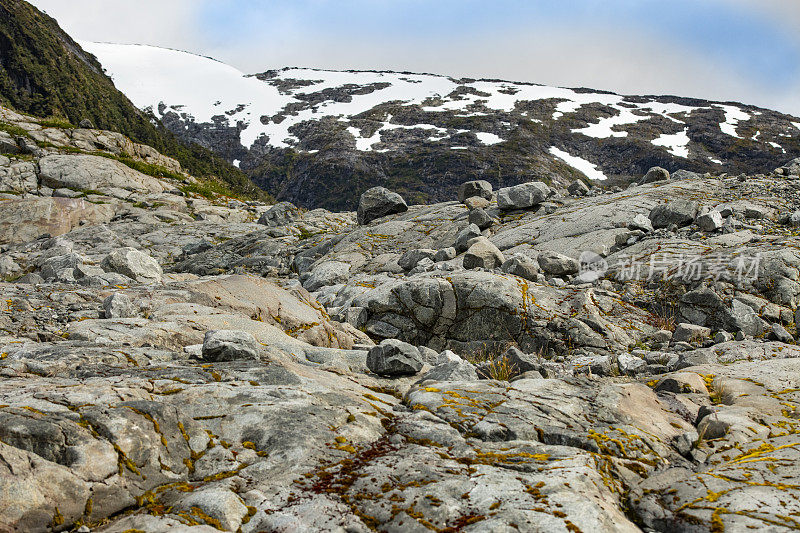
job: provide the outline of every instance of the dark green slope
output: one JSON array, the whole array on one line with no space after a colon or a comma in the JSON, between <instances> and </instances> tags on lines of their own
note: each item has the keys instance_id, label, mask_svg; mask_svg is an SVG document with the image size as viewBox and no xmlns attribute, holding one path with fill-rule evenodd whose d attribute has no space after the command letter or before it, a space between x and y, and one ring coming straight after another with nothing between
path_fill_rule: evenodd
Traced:
<instances>
[{"instance_id":1,"label":"dark green slope","mask_svg":"<svg viewBox=\"0 0 800 533\"><path fill-rule=\"evenodd\" d=\"M85 51L61 29L56 21L23 0L0 0L0 103L21 112L44 118L58 118L77 124L84 119L89 119L97 128L120 132L137 142L150 145L164 154L175 158L194 176L220 182L221 190L227 188L240 195L259 197L265 195L240 170L198 145L183 145L159 123L154 124L130 102L124 94L117 90L95 57Z\"/></svg>"}]
</instances>

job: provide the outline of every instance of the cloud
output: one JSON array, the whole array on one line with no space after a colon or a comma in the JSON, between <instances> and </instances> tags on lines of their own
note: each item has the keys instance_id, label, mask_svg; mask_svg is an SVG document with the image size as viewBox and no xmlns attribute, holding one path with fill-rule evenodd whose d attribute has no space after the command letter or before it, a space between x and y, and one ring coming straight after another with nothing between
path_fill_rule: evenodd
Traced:
<instances>
[{"instance_id":1,"label":"cloud","mask_svg":"<svg viewBox=\"0 0 800 533\"><path fill-rule=\"evenodd\" d=\"M57 19L62 28L75 38L97 41L144 44L187 49L199 52L205 45L198 21L198 14L205 0L143 0L129 1L103 0L31 0L32 4Z\"/></svg>"}]
</instances>

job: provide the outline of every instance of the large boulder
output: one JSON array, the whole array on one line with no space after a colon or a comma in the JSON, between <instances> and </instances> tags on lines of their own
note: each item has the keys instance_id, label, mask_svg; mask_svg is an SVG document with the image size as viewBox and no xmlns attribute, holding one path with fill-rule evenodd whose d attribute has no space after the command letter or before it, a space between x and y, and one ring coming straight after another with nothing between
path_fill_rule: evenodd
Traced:
<instances>
[{"instance_id":1,"label":"large boulder","mask_svg":"<svg viewBox=\"0 0 800 533\"><path fill-rule=\"evenodd\" d=\"M654 228L665 228L673 224L679 227L687 226L693 223L699 211L699 204L695 201L679 199L665 204L661 204L652 209L649 216Z\"/></svg>"},{"instance_id":2,"label":"large boulder","mask_svg":"<svg viewBox=\"0 0 800 533\"><path fill-rule=\"evenodd\" d=\"M307 290L312 292L326 286L330 286L346 282L349 276L351 265L347 263L339 261L327 261L318 265L311 271L311 275L303 282L303 287Z\"/></svg>"},{"instance_id":3,"label":"large boulder","mask_svg":"<svg viewBox=\"0 0 800 533\"><path fill-rule=\"evenodd\" d=\"M639 185L642 185L662 181L666 181L670 180L670 173L665 169L661 167L656 166L651 168L643 178L639 181Z\"/></svg>"},{"instance_id":4,"label":"large boulder","mask_svg":"<svg viewBox=\"0 0 800 533\"><path fill-rule=\"evenodd\" d=\"M202 359L209 362L226 362L238 360L257 359L260 351L260 347L253 335L244 331L226 330L219 330L206 332L202 347Z\"/></svg>"},{"instance_id":5,"label":"large boulder","mask_svg":"<svg viewBox=\"0 0 800 533\"><path fill-rule=\"evenodd\" d=\"M107 272L112 272L124 275L137 281L144 283L160 283L162 279L163 273L162 269L158 262L147 254L133 248L123 248L110 253L102 262L101 267Z\"/></svg>"},{"instance_id":6,"label":"large boulder","mask_svg":"<svg viewBox=\"0 0 800 533\"><path fill-rule=\"evenodd\" d=\"M538 259L539 265L544 273L555 276L560 276L573 275L578 273L580 266L579 261L575 259L553 251L546 251L539 254Z\"/></svg>"},{"instance_id":7,"label":"large boulder","mask_svg":"<svg viewBox=\"0 0 800 533\"><path fill-rule=\"evenodd\" d=\"M501 267L505 260L503 253L485 237L479 237L471 241L470 247L467 251L464 257L464 268L469 269L481 268L490 270Z\"/></svg>"},{"instance_id":8,"label":"large boulder","mask_svg":"<svg viewBox=\"0 0 800 533\"><path fill-rule=\"evenodd\" d=\"M386 339L379 345L372 348L368 353L366 363L369 370L380 376L389 377L395 377L413 375L419 372L423 366L423 360L420 351L415 347L407 343L393 339Z\"/></svg>"},{"instance_id":9,"label":"large boulder","mask_svg":"<svg viewBox=\"0 0 800 533\"><path fill-rule=\"evenodd\" d=\"M497 195L498 206L503 210L527 209L533 207L542 203L553 194L552 189L543 182L530 182L511 187L500 189Z\"/></svg>"},{"instance_id":10,"label":"large boulder","mask_svg":"<svg viewBox=\"0 0 800 533\"><path fill-rule=\"evenodd\" d=\"M493 190L492 186L488 181L482 180L464 182L459 188L458 195L459 202L464 203L468 198L479 197L487 200L491 200Z\"/></svg>"},{"instance_id":11,"label":"large boulder","mask_svg":"<svg viewBox=\"0 0 800 533\"><path fill-rule=\"evenodd\" d=\"M376 219L390 215L406 212L409 208L403 198L398 194L383 187L375 187L368 190L361 195L357 213L358 223L363 226Z\"/></svg>"}]
</instances>

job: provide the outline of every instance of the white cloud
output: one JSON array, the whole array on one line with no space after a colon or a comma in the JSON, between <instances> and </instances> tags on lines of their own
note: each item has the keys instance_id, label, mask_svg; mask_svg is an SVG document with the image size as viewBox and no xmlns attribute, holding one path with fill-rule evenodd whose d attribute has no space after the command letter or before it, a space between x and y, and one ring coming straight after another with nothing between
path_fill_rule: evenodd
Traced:
<instances>
[{"instance_id":1,"label":"white cloud","mask_svg":"<svg viewBox=\"0 0 800 533\"><path fill-rule=\"evenodd\" d=\"M205 0L141 0L129 1L107 0L30 0L33 5L57 19L60 25L74 38L104 42L137 43L176 48L189 49L196 52L202 51L204 43L196 19L198 9Z\"/></svg>"}]
</instances>

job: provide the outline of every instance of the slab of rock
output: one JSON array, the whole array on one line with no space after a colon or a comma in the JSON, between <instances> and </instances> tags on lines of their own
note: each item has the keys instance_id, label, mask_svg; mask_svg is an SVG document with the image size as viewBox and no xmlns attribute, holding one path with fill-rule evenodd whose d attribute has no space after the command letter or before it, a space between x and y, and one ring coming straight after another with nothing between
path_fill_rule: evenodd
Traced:
<instances>
[{"instance_id":1,"label":"slab of rock","mask_svg":"<svg viewBox=\"0 0 800 533\"><path fill-rule=\"evenodd\" d=\"M92 190L106 192L113 196L118 196L118 190L146 193L162 193L165 189L164 184L159 180L136 171L118 161L108 158L90 155L50 155L39 159L40 177L43 184L54 189L61 188L67 188L81 190Z\"/></svg>"},{"instance_id":2,"label":"slab of rock","mask_svg":"<svg viewBox=\"0 0 800 533\"><path fill-rule=\"evenodd\" d=\"M423 368L423 360L419 350L410 344L393 339L386 339L379 345L374 347L368 352L366 364L369 370L380 376L391 377L409 376L417 374Z\"/></svg>"},{"instance_id":3,"label":"slab of rock","mask_svg":"<svg viewBox=\"0 0 800 533\"><path fill-rule=\"evenodd\" d=\"M132 248L124 248L115 251L110 254L102 261L101 266L106 272L112 272L124 275L130 278L143 283L160 283L162 279L163 273L162 269L158 262L147 254L139 250Z\"/></svg>"},{"instance_id":4,"label":"slab of rock","mask_svg":"<svg viewBox=\"0 0 800 533\"><path fill-rule=\"evenodd\" d=\"M461 184L458 190L458 198L459 202L464 203L467 199L475 197L483 198L487 200L491 200L493 191L492 185L488 181L482 180L478 180L474 181L471 181Z\"/></svg>"},{"instance_id":5,"label":"slab of rock","mask_svg":"<svg viewBox=\"0 0 800 533\"><path fill-rule=\"evenodd\" d=\"M527 209L539 205L553 194L552 189L543 182L530 182L511 187L500 189L497 194L498 207L503 210Z\"/></svg>"},{"instance_id":6,"label":"slab of rock","mask_svg":"<svg viewBox=\"0 0 800 533\"><path fill-rule=\"evenodd\" d=\"M82 199L50 198L33 198L4 201L0 202L0 244L25 242L33 240L44 234L55 236L67 233L82 224L99 224L109 222L115 216L115 207L110 204L94 204Z\"/></svg>"},{"instance_id":7,"label":"slab of rock","mask_svg":"<svg viewBox=\"0 0 800 533\"><path fill-rule=\"evenodd\" d=\"M302 211L290 202L279 202L263 213L257 223L263 225L270 227L275 227L287 225L294 223L302 218Z\"/></svg>"},{"instance_id":8,"label":"slab of rock","mask_svg":"<svg viewBox=\"0 0 800 533\"><path fill-rule=\"evenodd\" d=\"M406 212L409 208L403 198L398 194L383 187L374 187L361 195L357 213L358 223L363 226L376 219L395 214Z\"/></svg>"},{"instance_id":9,"label":"slab of rock","mask_svg":"<svg viewBox=\"0 0 800 533\"><path fill-rule=\"evenodd\" d=\"M652 223L648 217L642 214L637 214L633 219L628 225L628 228L632 230L638 230L643 231L648 233L654 230Z\"/></svg>"},{"instance_id":10,"label":"slab of rock","mask_svg":"<svg viewBox=\"0 0 800 533\"><path fill-rule=\"evenodd\" d=\"M207 332L203 341L202 354L202 359L209 362L223 362L252 359L258 359L261 347L253 336L249 333L243 331L229 330L217 330Z\"/></svg>"}]
</instances>

